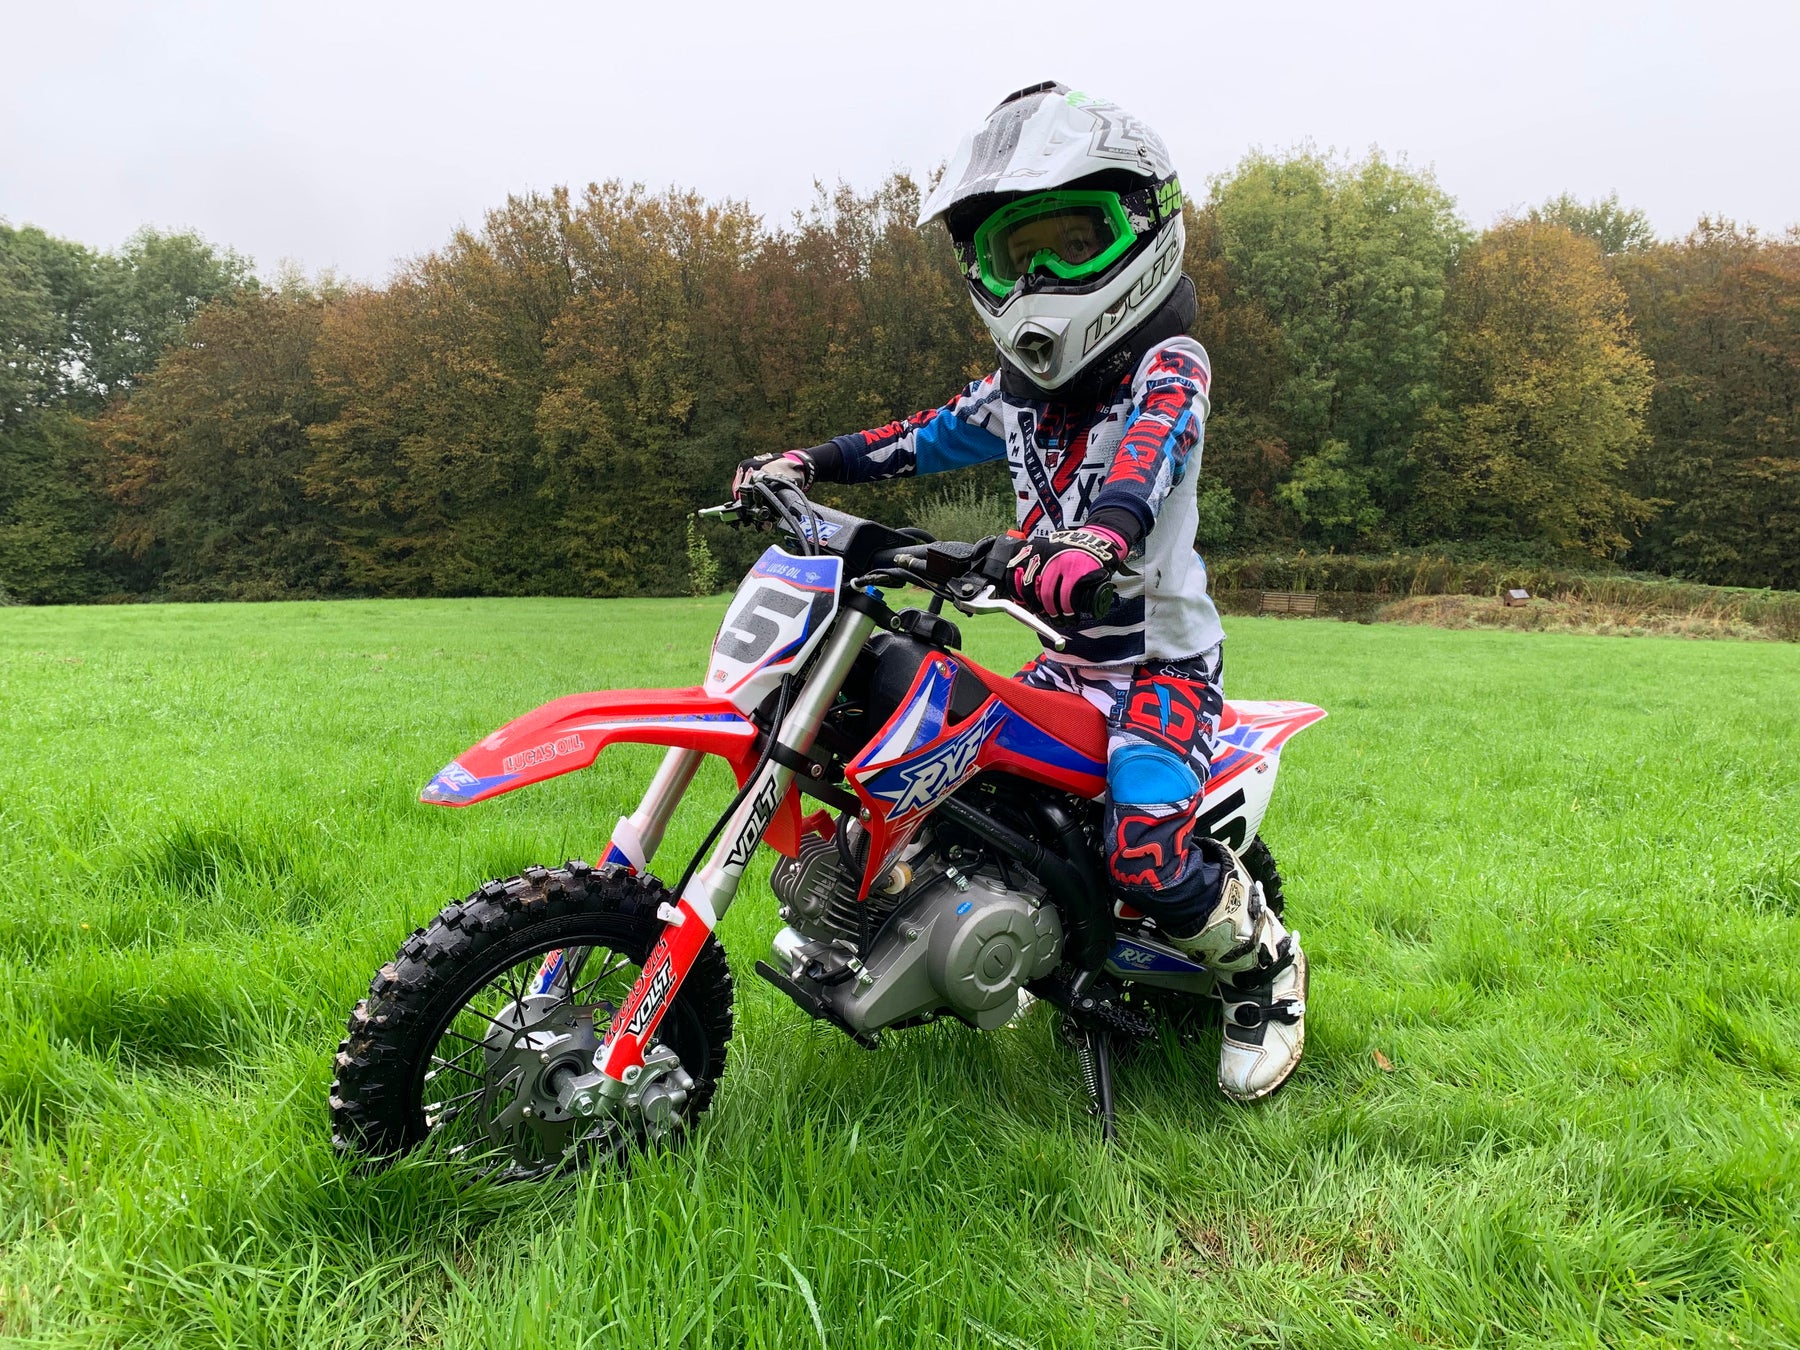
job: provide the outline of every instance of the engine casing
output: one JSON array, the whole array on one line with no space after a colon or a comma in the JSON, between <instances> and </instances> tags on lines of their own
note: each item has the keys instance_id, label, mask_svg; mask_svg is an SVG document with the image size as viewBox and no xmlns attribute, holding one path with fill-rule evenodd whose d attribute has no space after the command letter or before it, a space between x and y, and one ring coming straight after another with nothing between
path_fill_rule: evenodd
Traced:
<instances>
[{"instance_id":1,"label":"engine casing","mask_svg":"<svg viewBox=\"0 0 1800 1350\"><path fill-rule=\"evenodd\" d=\"M945 1010L982 1029L996 1028L1015 1014L1019 988L1058 966L1064 935L1059 915L1036 880L1013 872L1013 886L986 865L966 872L926 851L914 858L911 879L883 925L870 950L853 964L848 951L852 944L827 899L841 897L841 862L816 855L806 859L809 886L797 886L798 877L776 879L790 926L777 935L772 948L777 963L797 977L825 971L828 978L814 982L820 996L848 1025L865 1034L923 1014Z\"/></svg>"}]
</instances>

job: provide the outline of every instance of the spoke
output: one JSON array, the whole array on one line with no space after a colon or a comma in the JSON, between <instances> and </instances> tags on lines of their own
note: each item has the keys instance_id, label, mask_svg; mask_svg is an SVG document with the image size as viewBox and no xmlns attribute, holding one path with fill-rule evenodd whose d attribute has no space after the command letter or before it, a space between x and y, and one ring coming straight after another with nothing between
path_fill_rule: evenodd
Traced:
<instances>
[{"instance_id":1,"label":"spoke","mask_svg":"<svg viewBox=\"0 0 1800 1350\"><path fill-rule=\"evenodd\" d=\"M503 1022L492 1016L479 1010L470 1003L464 1005L462 1010L482 1019L503 1032L514 1041L521 1035L530 1030L530 1026L517 1026ZM475 1041L474 1044L486 1046L486 1041Z\"/></svg>"},{"instance_id":2,"label":"spoke","mask_svg":"<svg viewBox=\"0 0 1800 1350\"><path fill-rule=\"evenodd\" d=\"M560 987L571 994L594 948L577 946L562 949L562 964L553 987Z\"/></svg>"},{"instance_id":3,"label":"spoke","mask_svg":"<svg viewBox=\"0 0 1800 1350\"><path fill-rule=\"evenodd\" d=\"M433 1054L432 1059L439 1067L427 1075L428 1079L440 1070L445 1069L461 1074L478 1082L485 1082L484 1075L451 1061L446 1061Z\"/></svg>"},{"instance_id":4,"label":"spoke","mask_svg":"<svg viewBox=\"0 0 1800 1350\"><path fill-rule=\"evenodd\" d=\"M628 958L622 954L609 953L610 959L604 963L601 970L590 980L583 983L579 989L571 991L571 1001L579 1002L584 1001L584 996L593 992L605 979L623 969L630 963Z\"/></svg>"},{"instance_id":5,"label":"spoke","mask_svg":"<svg viewBox=\"0 0 1800 1350\"><path fill-rule=\"evenodd\" d=\"M455 1054L453 1058L462 1058L466 1055L472 1055L474 1049L482 1049L488 1048L487 1040L477 1040L456 1030L453 1026L446 1026L445 1031L446 1037L454 1037L458 1040L466 1040L472 1049L462 1049Z\"/></svg>"},{"instance_id":6,"label":"spoke","mask_svg":"<svg viewBox=\"0 0 1800 1350\"><path fill-rule=\"evenodd\" d=\"M432 1103L427 1103L425 1109L434 1110L466 1101L474 1097L482 1095L487 1089L485 1085L474 1089L451 1096Z\"/></svg>"}]
</instances>

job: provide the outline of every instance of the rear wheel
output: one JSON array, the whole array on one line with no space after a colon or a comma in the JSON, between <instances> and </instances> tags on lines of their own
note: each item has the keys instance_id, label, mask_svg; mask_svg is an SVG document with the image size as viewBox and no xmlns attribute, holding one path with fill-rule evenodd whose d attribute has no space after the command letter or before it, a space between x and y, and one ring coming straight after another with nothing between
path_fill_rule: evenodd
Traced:
<instances>
[{"instance_id":1,"label":"rear wheel","mask_svg":"<svg viewBox=\"0 0 1800 1350\"><path fill-rule=\"evenodd\" d=\"M558 1087L571 1073L587 1073L594 1052L664 926L655 913L667 894L658 880L574 861L558 869L532 868L509 880L490 882L413 934L372 982L369 996L357 1005L338 1053L330 1104L335 1140L340 1149L387 1159L427 1144L497 1180L535 1179L597 1160L617 1159L636 1146L684 1132L707 1108L722 1074L732 1027L732 981L721 946L709 936L645 1052L667 1062L670 1085L680 1085L653 1134L612 1120L573 1117L558 1105Z\"/></svg>"},{"instance_id":2,"label":"rear wheel","mask_svg":"<svg viewBox=\"0 0 1800 1350\"><path fill-rule=\"evenodd\" d=\"M1280 873L1274 855L1259 834L1239 855L1252 879L1262 884L1266 903L1277 916L1284 915L1285 901Z\"/></svg>"}]
</instances>

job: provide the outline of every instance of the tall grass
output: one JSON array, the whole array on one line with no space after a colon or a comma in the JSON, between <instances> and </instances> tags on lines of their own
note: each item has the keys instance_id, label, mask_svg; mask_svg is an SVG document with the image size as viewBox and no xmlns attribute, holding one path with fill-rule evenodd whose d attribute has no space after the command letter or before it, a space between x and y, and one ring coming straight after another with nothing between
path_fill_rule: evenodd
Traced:
<instances>
[{"instance_id":1,"label":"tall grass","mask_svg":"<svg viewBox=\"0 0 1800 1350\"><path fill-rule=\"evenodd\" d=\"M0 631L0 1333L20 1345L933 1347L1800 1344L1800 737L1796 648L1232 620L1228 692L1318 701L1333 715L1291 743L1268 827L1313 964L1307 1061L1289 1089L1254 1110L1227 1105L1211 1083L1217 1042L1156 1044L1120 1067L1121 1143L1101 1146L1067 1051L1044 1015L996 1036L945 1026L899 1034L873 1055L806 1019L751 972L776 925L762 860L722 930L741 989L732 1065L712 1116L688 1150L556 1187L472 1191L424 1162L366 1174L332 1156L322 1102L344 1013L408 929L485 877L596 849L655 763L654 751L611 751L602 766L462 813L419 807L412 794L445 760L513 714L573 688L693 682L722 600L399 602L4 611ZM685 861L731 788L713 768L672 830L662 870ZM1004 670L1028 656L1030 640L998 619L964 622L972 654Z\"/></svg>"},{"instance_id":2,"label":"tall grass","mask_svg":"<svg viewBox=\"0 0 1800 1350\"><path fill-rule=\"evenodd\" d=\"M916 523L938 539L968 541L1005 533L1016 526L1016 516L1009 496L984 490L978 482L954 481L933 493L916 513Z\"/></svg>"}]
</instances>

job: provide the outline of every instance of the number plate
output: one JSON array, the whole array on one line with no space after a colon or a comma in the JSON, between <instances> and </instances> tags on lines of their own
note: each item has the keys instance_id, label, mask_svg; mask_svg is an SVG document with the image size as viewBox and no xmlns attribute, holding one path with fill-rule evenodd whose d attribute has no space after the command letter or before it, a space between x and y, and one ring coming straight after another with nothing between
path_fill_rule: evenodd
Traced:
<instances>
[{"instance_id":1,"label":"number plate","mask_svg":"<svg viewBox=\"0 0 1800 1350\"><path fill-rule=\"evenodd\" d=\"M785 675L799 667L819 642L836 612L842 565L838 557L799 557L772 546L763 554L742 583L715 638L705 687L712 696L727 699L746 715L756 708Z\"/></svg>"}]
</instances>

